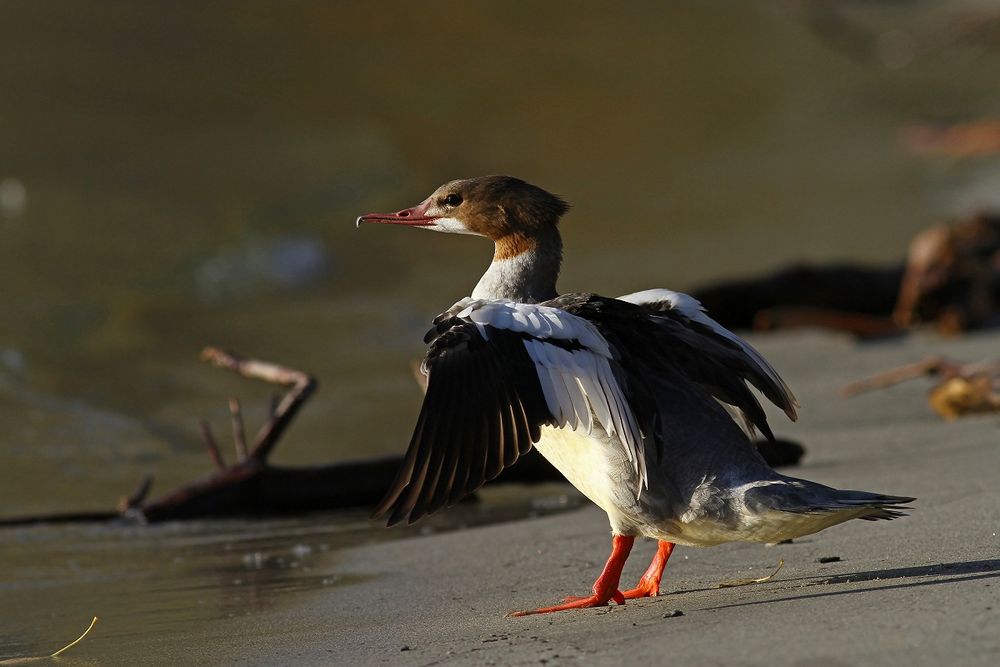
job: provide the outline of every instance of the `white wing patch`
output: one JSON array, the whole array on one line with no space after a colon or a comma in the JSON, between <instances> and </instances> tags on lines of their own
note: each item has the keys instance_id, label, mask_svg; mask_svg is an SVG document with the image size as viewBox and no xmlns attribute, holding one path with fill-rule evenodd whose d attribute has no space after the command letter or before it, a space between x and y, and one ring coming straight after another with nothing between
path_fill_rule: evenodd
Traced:
<instances>
[{"instance_id":1,"label":"white wing patch","mask_svg":"<svg viewBox=\"0 0 1000 667\"><path fill-rule=\"evenodd\" d=\"M653 288L618 297L619 300L639 305L663 302L669 303L671 307L690 319L696 319L700 316L711 322L717 327L726 330L706 315L704 308L698 300L686 294L660 288Z\"/></svg>"},{"instance_id":2,"label":"white wing patch","mask_svg":"<svg viewBox=\"0 0 1000 667\"><path fill-rule=\"evenodd\" d=\"M618 297L619 300L639 305L666 302L670 307L689 319L709 328L716 334L737 345L758 367L769 379L787 395L792 405L798 405L790 389L774 369L755 348L709 316L700 302L689 295L660 288L654 288ZM796 418L794 411L789 416L794 422Z\"/></svg>"},{"instance_id":3,"label":"white wing patch","mask_svg":"<svg viewBox=\"0 0 1000 667\"><path fill-rule=\"evenodd\" d=\"M483 336L488 339L486 326L525 334L531 337L524 341L525 349L534 363L547 406L558 426L591 433L596 423L612 437L617 436L638 477L640 491L649 486L641 433L634 415L610 366L612 352L605 338L589 321L557 308L502 300L476 300L465 298L450 309L454 316L474 322ZM571 341L581 349L570 350L547 341Z\"/></svg>"},{"instance_id":4,"label":"white wing patch","mask_svg":"<svg viewBox=\"0 0 1000 667\"><path fill-rule=\"evenodd\" d=\"M592 324L584 319L557 308L532 304L524 304L506 300L475 300L466 298L456 304L449 312L463 306L454 316L478 323L529 335L541 339L576 340L580 345L608 358L612 356L607 342Z\"/></svg>"}]
</instances>

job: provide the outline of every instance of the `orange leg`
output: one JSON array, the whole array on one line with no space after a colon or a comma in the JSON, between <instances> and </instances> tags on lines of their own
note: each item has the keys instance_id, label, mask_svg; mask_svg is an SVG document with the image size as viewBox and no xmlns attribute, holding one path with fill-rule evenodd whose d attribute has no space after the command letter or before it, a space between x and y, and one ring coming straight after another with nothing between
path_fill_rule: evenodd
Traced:
<instances>
[{"instance_id":1,"label":"orange leg","mask_svg":"<svg viewBox=\"0 0 1000 667\"><path fill-rule=\"evenodd\" d=\"M663 572L675 544L661 539L658 543L657 551L648 569L640 579L636 587L623 593L624 598L631 599L646 597L656 597L659 593L659 587Z\"/></svg>"},{"instance_id":2,"label":"orange leg","mask_svg":"<svg viewBox=\"0 0 1000 667\"><path fill-rule=\"evenodd\" d=\"M602 572L593 585L591 596L580 598L569 598L562 604L529 611L520 611L512 612L509 616L523 616L547 613L572 609L606 606L609 600L613 600L620 605L625 604L625 598L618 588L622 570L634 542L634 537L614 535L612 543L612 552Z\"/></svg>"}]
</instances>

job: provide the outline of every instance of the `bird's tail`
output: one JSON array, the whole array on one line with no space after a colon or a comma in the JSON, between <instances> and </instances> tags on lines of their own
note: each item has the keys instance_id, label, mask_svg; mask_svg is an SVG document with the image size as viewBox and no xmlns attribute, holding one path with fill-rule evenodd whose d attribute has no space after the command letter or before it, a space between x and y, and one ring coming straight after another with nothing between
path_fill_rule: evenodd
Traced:
<instances>
[{"instance_id":1,"label":"bird's tail","mask_svg":"<svg viewBox=\"0 0 1000 667\"><path fill-rule=\"evenodd\" d=\"M831 514L843 516L842 520L857 518L867 520L889 520L906 515L906 511L913 509L905 505L917 499L913 497L899 496L852 490L840 490L805 480L785 477L783 484L761 488L757 501L770 509L799 514Z\"/></svg>"},{"instance_id":2,"label":"bird's tail","mask_svg":"<svg viewBox=\"0 0 1000 667\"><path fill-rule=\"evenodd\" d=\"M915 498L849 490L840 490L805 480L782 476L780 478L752 486L744 493L743 500L752 520L747 539L751 541L774 543L815 533L830 527L855 519L873 520L892 519L903 516L910 508L905 505Z\"/></svg>"},{"instance_id":3,"label":"bird's tail","mask_svg":"<svg viewBox=\"0 0 1000 667\"><path fill-rule=\"evenodd\" d=\"M905 505L917 499L913 497L898 496L851 490L834 490L832 502L825 505L821 505L812 511L838 511L858 509L869 510L855 518L866 520L889 520L907 515L905 511L913 509Z\"/></svg>"}]
</instances>

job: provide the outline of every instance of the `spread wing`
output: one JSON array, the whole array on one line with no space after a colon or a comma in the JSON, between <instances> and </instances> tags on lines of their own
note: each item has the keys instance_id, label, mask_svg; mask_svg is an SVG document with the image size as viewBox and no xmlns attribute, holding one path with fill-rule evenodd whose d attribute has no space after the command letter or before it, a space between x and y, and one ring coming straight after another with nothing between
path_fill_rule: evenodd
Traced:
<instances>
[{"instance_id":1,"label":"spread wing","mask_svg":"<svg viewBox=\"0 0 1000 667\"><path fill-rule=\"evenodd\" d=\"M680 367L690 378L706 387L717 399L739 411L748 425L754 426L769 439L773 437L760 404L746 386L748 381L773 403L784 411L791 420L796 421L798 404L790 389L770 364L747 342L708 316L701 304L689 295L664 289L652 289L623 296L618 299L640 306L658 326L662 333L660 352L670 353L672 363Z\"/></svg>"},{"instance_id":2,"label":"spread wing","mask_svg":"<svg viewBox=\"0 0 1000 667\"><path fill-rule=\"evenodd\" d=\"M538 441L543 424L591 431L595 418L610 435L617 435L635 468L641 487L647 482L641 432L623 389L624 373L603 335L590 322L557 308L509 302L465 299L437 318L425 341L431 344L421 367L428 377L426 394L404 461L390 489L372 516L388 515L389 526L404 519L410 523L442 507L452 505L515 462Z\"/></svg>"}]
</instances>

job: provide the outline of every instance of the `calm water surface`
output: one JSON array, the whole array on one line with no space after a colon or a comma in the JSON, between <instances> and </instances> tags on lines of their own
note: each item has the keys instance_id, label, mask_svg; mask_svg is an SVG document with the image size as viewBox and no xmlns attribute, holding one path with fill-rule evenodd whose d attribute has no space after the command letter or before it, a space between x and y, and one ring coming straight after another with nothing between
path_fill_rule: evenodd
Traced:
<instances>
[{"instance_id":1,"label":"calm water surface","mask_svg":"<svg viewBox=\"0 0 1000 667\"><path fill-rule=\"evenodd\" d=\"M982 2L840 3L833 13L812 13L804 7L831 3L649 3L611 9L604 4L384 3L222 3L194 11L125 3L11 3L4 4L0 35L0 502L3 514L112 507L147 472L156 475L155 493L207 472L209 464L194 430L205 416L224 434L229 395L242 397L252 426L261 421L269 390L198 364L199 348L209 343L308 370L321 377L321 390L276 452L277 462L303 464L402 451L420 400L407 364L422 353L420 338L433 314L467 293L490 258L482 240L387 228L353 229L356 214L413 205L445 179L485 173L511 172L560 193L575 205L563 226L567 258L562 287L614 294L657 285L679 288L776 267L796 259L886 261L899 257L913 232L947 213L997 199L1000 170L996 162L917 159L901 148L900 130L912 122L974 119L998 113L1000 57L995 23L973 21ZM135 526L48 527L0 532L0 657L52 650L99 612L105 619L89 655L96 660L144 643L148 632L178 642L211 635L212 620L254 613L295 600L289 593L348 584L337 576L336 548L352 539L384 539L357 515L284 521L212 523L148 528ZM526 510L522 500L474 510L491 520ZM468 520L438 519L439 529Z\"/></svg>"},{"instance_id":2,"label":"calm water surface","mask_svg":"<svg viewBox=\"0 0 1000 667\"><path fill-rule=\"evenodd\" d=\"M241 620L294 604L302 596L315 595L359 581L357 575L338 573L338 548L552 513L581 506L581 497L567 494L565 485L550 484L538 488L533 498L506 489L487 493L483 502L461 505L414 527L374 530L363 511L281 520L191 522L150 526L117 523L6 529L0 537L4 566L0 573L0 600L4 601L0 635L0 657L50 654L83 631L93 614L101 621L80 651L74 649L62 659L70 664L189 664L199 656L199 642L224 640L238 649ZM323 640L335 644L335 635Z\"/></svg>"}]
</instances>

